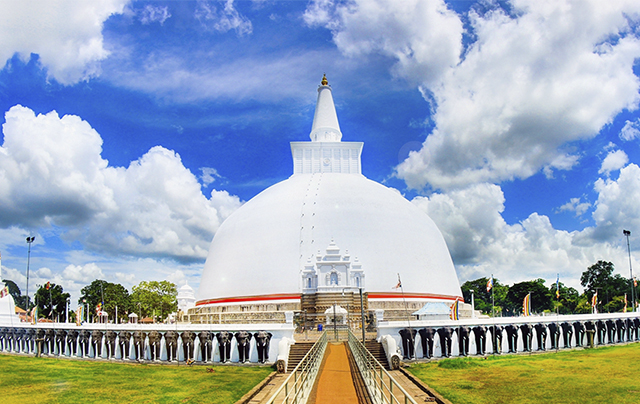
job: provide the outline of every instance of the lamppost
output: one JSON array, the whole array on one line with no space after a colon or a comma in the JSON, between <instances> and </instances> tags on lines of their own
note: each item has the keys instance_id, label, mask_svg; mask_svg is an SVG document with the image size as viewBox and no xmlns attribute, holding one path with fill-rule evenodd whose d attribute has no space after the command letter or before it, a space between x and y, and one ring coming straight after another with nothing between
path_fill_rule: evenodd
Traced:
<instances>
[{"instance_id":1,"label":"lamppost","mask_svg":"<svg viewBox=\"0 0 640 404\"><path fill-rule=\"evenodd\" d=\"M631 294L633 305L633 309L635 312L635 289L633 284L634 280L633 281L632 266L631 262L630 249L629 238L631 234L632 233L628 230L623 230L623 235L626 236L627 240L628 252L629 260L630 272L631 290Z\"/></svg>"},{"instance_id":2,"label":"lamppost","mask_svg":"<svg viewBox=\"0 0 640 404\"><path fill-rule=\"evenodd\" d=\"M27 312L29 311L29 277L30 255L30 251L31 245L34 241L35 240L35 236L28 236L30 237L26 237L26 241L28 244L28 258L27 267L26 288L26 304L25 304Z\"/></svg>"}]
</instances>

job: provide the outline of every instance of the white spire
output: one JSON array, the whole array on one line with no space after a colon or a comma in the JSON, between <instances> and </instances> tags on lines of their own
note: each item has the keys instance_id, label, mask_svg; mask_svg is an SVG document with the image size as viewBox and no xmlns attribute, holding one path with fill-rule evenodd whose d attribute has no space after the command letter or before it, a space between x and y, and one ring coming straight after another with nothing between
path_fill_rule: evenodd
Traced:
<instances>
[{"instance_id":1,"label":"white spire","mask_svg":"<svg viewBox=\"0 0 640 404\"><path fill-rule=\"evenodd\" d=\"M295 174L332 173L355 174L361 174L361 155L363 142L341 142L342 134L339 127L336 111L332 96L332 91L324 75L318 90L318 98L310 137L312 142L291 142L291 147Z\"/></svg>"},{"instance_id":2,"label":"white spire","mask_svg":"<svg viewBox=\"0 0 640 404\"><path fill-rule=\"evenodd\" d=\"M332 96L332 91L324 74L321 84L318 88L318 96L310 138L314 142L341 142L342 134L340 130L335 107Z\"/></svg>"}]
</instances>

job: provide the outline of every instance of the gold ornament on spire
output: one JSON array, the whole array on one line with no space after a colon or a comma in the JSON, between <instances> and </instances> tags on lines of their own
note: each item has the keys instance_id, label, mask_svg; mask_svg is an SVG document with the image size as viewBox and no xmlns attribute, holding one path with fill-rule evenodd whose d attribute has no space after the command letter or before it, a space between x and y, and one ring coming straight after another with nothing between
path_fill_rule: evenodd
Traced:
<instances>
[{"instance_id":1,"label":"gold ornament on spire","mask_svg":"<svg viewBox=\"0 0 640 404\"><path fill-rule=\"evenodd\" d=\"M328 85L328 81L326 77L326 74L323 74L323 77L321 83L322 86L326 86Z\"/></svg>"}]
</instances>

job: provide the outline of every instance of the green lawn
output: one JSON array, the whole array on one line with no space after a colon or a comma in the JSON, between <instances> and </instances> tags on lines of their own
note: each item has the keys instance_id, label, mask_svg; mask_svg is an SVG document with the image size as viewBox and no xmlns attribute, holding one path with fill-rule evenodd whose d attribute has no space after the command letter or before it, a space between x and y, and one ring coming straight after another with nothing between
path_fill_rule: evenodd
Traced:
<instances>
[{"instance_id":1,"label":"green lawn","mask_svg":"<svg viewBox=\"0 0 640 404\"><path fill-rule=\"evenodd\" d=\"M490 356L486 359L480 358L464 358L448 359L429 363L412 365L408 370L455 404L476 403L640 403L640 344L636 343L631 345L559 352L546 354Z\"/></svg>"},{"instance_id":2,"label":"green lawn","mask_svg":"<svg viewBox=\"0 0 640 404\"><path fill-rule=\"evenodd\" d=\"M6 403L109 403L117 402L140 403L234 403L273 371L273 367L263 366L176 366L145 364L130 364L47 358L39 358L1 354L0 359L0 380L1 402ZM213 369L210 373L206 368Z\"/></svg>"}]
</instances>

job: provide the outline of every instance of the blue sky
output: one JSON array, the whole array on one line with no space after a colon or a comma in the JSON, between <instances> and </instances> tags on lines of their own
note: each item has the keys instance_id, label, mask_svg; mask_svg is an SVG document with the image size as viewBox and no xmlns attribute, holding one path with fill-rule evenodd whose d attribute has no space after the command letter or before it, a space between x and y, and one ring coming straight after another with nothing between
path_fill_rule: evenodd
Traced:
<instances>
[{"instance_id":1,"label":"blue sky","mask_svg":"<svg viewBox=\"0 0 640 404\"><path fill-rule=\"evenodd\" d=\"M61 284L77 298L80 288L98 277L130 287L144 280L167 279L197 287L208 246L221 222L245 201L292 174L289 141L308 140L320 78L326 73L332 88L344 141L364 141L363 172L367 177L395 188L433 218L447 241L461 281L493 274L506 284L540 277L578 287L581 272L599 259L613 261L619 273L629 276L628 259L622 228L631 230L632 256L640 249L640 112L640 5L635 1L532 1L480 2L404 1L180 1L158 2L111 0L88 2L64 1L0 2L0 122L0 247L3 277L25 285L28 234L37 236L32 249L30 287L50 281Z\"/></svg>"}]
</instances>

